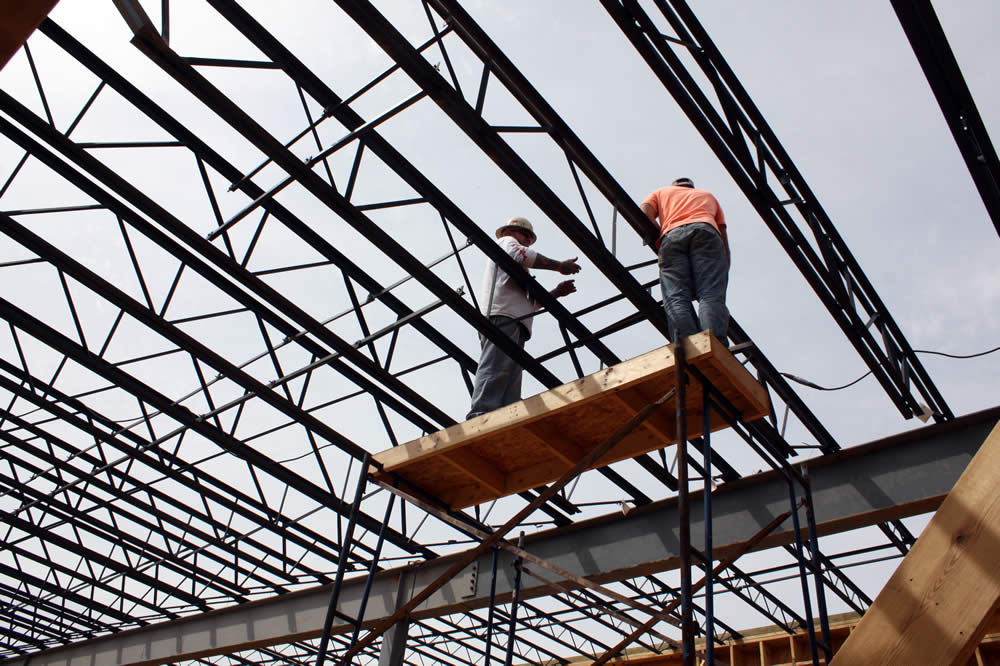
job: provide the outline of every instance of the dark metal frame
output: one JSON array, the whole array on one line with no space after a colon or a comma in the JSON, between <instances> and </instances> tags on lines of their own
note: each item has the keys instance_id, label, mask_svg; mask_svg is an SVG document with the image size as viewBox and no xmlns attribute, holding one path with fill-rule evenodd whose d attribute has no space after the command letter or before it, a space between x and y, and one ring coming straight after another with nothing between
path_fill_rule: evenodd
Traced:
<instances>
[{"instance_id":1,"label":"dark metal frame","mask_svg":"<svg viewBox=\"0 0 1000 666\"><path fill-rule=\"evenodd\" d=\"M937 421L954 417L885 306L802 176L702 26L683 0L654 0L654 4L677 36L669 40L636 0L600 0L608 12L705 139L798 268L905 418L924 413L918 395ZM713 104L685 67L674 49L680 47L689 53L711 85L719 105ZM810 241L791 213L797 212L815 240ZM774 192L768 178L780 184L783 194Z\"/></svg>"},{"instance_id":2,"label":"dark metal frame","mask_svg":"<svg viewBox=\"0 0 1000 666\"><path fill-rule=\"evenodd\" d=\"M372 442L354 442L321 415L331 405L370 401L384 432L382 448L400 443L399 430L431 432L457 422L409 379L430 369L469 387L476 359L434 325L435 314L447 310L515 357L529 374L547 388L563 383L551 361L564 360L582 377L584 360L615 364L612 335L641 324L667 338L670 324L640 274L650 263L624 267L616 256L618 216L648 243L654 230L625 191L510 60L455 0L421 0L432 36L414 46L368 2L337 2L394 63L352 95L343 97L233 0L205 0L267 59L257 62L181 56L169 46L169 4L164 0L160 32L135 3L117 0L142 53L262 154L258 167L244 172L58 25L46 19L39 31L99 83L68 127L57 128L46 97L46 79L24 47L45 117L33 113L17 96L0 90L0 134L25 154L0 186L0 202L30 159L90 199L76 206L40 205L1 213L0 230L20 252L0 268L44 271L66 311L61 320L0 295L0 311L16 356L0 360L0 393L8 402L0 414L0 498L5 498L0 590L6 621L0 657L19 658L45 648L320 583L339 583L351 571L373 572L394 559L433 558L448 547L417 536L430 514L363 489ZM808 626L814 663L830 649L824 590L861 612L871 601L835 562L843 553L823 554L815 533L807 473L789 463L800 452L784 440L784 421L793 414L823 454L837 451L838 443L734 318L730 338L776 402L770 419L744 424L702 378L694 377L710 408L732 420L735 435L789 480L791 506L803 505L808 536L789 548L803 589L803 615L767 589L773 573L713 568L711 533L682 569L680 589L653 575L613 587L610 600L588 589L555 591L544 603L497 599L487 610L399 625L379 646L336 634L227 656L229 663L310 663L348 654L472 663L609 655L635 638L648 650L660 649L625 622L638 606L679 606L685 655L693 660L695 633L708 635L705 657L712 664L717 626L735 633L716 613L715 596L726 592L787 630ZM665 35L636 0L600 0L608 12L699 129L905 418L929 409L939 421L952 413L803 178L685 2L652 0L676 36ZM539 207L621 295L572 313L498 248L492 237L380 133L381 125L431 101ZM513 345L479 313L464 253L494 260L536 299L561 329L564 346L534 355ZM217 226L205 236L97 157L101 150L187 151ZM292 140L279 140L198 70L203 66L279 71L293 84L306 121ZM56 219L95 214L110 216L121 235L121 251L113 257L139 285L131 293L30 224L35 215ZM709 435L689 441L680 418L681 441L675 477L664 455L634 459L661 491L686 501L690 472L705 485L736 480L743 472L720 455ZM410 277L387 284L296 213L284 201L289 184L304 188L329 211L379 247L387 263ZM77 142L71 136L97 99L113 91L165 133L166 140ZM427 205L440 217L448 254L433 262L421 261L372 220L372 210ZM322 321L266 279L320 265L339 271L350 308ZM503 137L514 132L535 134L564 153L581 202L572 207ZM370 152L414 191L417 197L357 204L352 198ZM983 128L970 126L967 89L961 111L944 115L971 135L985 165L968 163L995 223L996 158ZM248 318L260 353L249 359L204 342L188 326ZM252 261L264 232L278 224L319 258L260 270ZM953 70L933 77L926 54L942 53L943 35L914 29L929 22L894 6L936 92L961 82ZM398 73L405 72L420 89L369 121L351 105ZM585 508L555 486L524 493L513 507L538 506L552 524L569 525ZM490 79L502 85L537 123L527 127L494 126L484 120ZM227 304L211 312L173 315L181 283L192 275ZM180 360L191 365L195 384L188 393L162 389L143 370L147 364ZM613 467L601 470L619 502L637 505L657 499ZM483 69L477 91L463 91L454 70L455 42L460 42ZM140 326L156 351L117 356L109 353L125 328ZM882 526L890 556L903 555L914 537L899 523ZM269 438L294 434L304 446L290 459L266 454ZM217 180L245 196L245 206L227 218L219 205ZM691 55L720 101L712 104L674 51ZM430 359L401 369L393 364L403 343L429 350ZM478 508L450 516L473 530L496 534ZM329 159L354 150L348 180L337 184ZM87 319L95 302L115 313L110 330ZM435 272L440 263L455 264L463 282L457 290ZM344 126L344 136L326 146L318 131L333 122ZM698 607L690 571L705 570L704 604ZM362 336L352 343L335 330L350 317ZM346 388L314 398L311 386L335 380ZM137 419L123 418L103 405L135 404ZM511 627L503 658L495 622ZM139 246L153 247L171 263L149 261ZM336 530L318 529L314 517L335 516ZM426 298L422 303L402 294L412 282ZM233 467L233 478L210 470L222 461ZM432 49L442 54L443 72L426 59ZM301 159L303 141L312 141L318 154ZM705 524L711 522L711 493L704 493ZM812 600L816 600L821 636L814 632ZM251 229L244 253L234 238ZM622 301L630 305L627 316L611 315ZM540 575L529 562L517 574ZM262 186L276 167L283 176ZM170 284L161 298L153 284ZM596 332L582 321L602 321Z\"/></svg>"},{"instance_id":3,"label":"dark metal frame","mask_svg":"<svg viewBox=\"0 0 1000 666\"><path fill-rule=\"evenodd\" d=\"M891 0L892 6L922 68L996 230L1000 236L1000 161L950 46L929 0L917 0L910 2Z\"/></svg>"}]
</instances>

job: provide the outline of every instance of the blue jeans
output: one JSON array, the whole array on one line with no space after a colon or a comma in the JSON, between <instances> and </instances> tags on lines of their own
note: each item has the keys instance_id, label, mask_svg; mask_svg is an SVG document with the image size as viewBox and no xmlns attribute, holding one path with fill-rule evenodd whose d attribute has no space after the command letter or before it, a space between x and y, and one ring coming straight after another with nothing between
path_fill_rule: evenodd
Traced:
<instances>
[{"instance_id":1,"label":"blue jeans","mask_svg":"<svg viewBox=\"0 0 1000 666\"><path fill-rule=\"evenodd\" d=\"M522 366L484 337L481 337L482 351L474 381L471 407L467 419L486 413L520 400L521 394ZM489 317L490 322L496 326L516 344L522 348L529 336L525 325L512 318L498 315Z\"/></svg>"},{"instance_id":2,"label":"blue jeans","mask_svg":"<svg viewBox=\"0 0 1000 666\"><path fill-rule=\"evenodd\" d=\"M728 281L729 259L721 236L711 224L701 222L683 225L672 230L664 236L659 251L659 267L664 306L669 322L671 336L686 337L708 328L721 342L726 342L729 312L725 304L725 298ZM699 302L697 318L692 303L696 298Z\"/></svg>"}]
</instances>

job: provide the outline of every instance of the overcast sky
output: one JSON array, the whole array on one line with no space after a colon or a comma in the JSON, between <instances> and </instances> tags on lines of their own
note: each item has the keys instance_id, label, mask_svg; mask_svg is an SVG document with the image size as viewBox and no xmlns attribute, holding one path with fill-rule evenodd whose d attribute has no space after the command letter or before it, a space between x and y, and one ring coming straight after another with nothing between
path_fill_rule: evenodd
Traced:
<instances>
[{"instance_id":1,"label":"overcast sky","mask_svg":"<svg viewBox=\"0 0 1000 666\"><path fill-rule=\"evenodd\" d=\"M854 1L820 2L691 2L693 9L797 166L914 348L967 355L1000 345L1000 241L889 2ZM680 175L715 193L726 213L733 253L728 301L731 311L778 369L829 387L848 383L868 369L691 123L597 1L466 1L465 7L636 201ZM515 214L535 223L539 252L558 259L580 255L574 244L427 98L381 127L383 134L488 233ZM260 163L259 153L129 45L130 33L111 2L63 2L51 16L246 172ZM392 64L385 54L329 1L280 2L242 3L343 99ZM1000 90L995 84L1000 4L987 0L963 0L934 6L988 130L997 130ZM201 235L215 227L192 157L181 148L94 152ZM825 394L803 387L800 393L842 445L851 446L920 425L903 419L871 377L849 389ZM139 294L113 218L97 213L20 220L133 294ZM210 68L201 71L281 141L296 135L306 123L295 89L281 73ZM171 46L183 56L260 59L260 54L210 8L196 0L172 1ZM999 353L972 361L920 356L956 416L996 405ZM278 198L386 285L406 277L402 269L299 188L291 187ZM57 126L64 131L97 84L40 34L31 41ZM109 93L104 92L72 137L78 141L161 139L166 135ZM322 321L350 307L339 272L321 268L266 279ZM428 262L450 251L438 217L428 206L370 213L418 258ZM67 331L73 330L53 272L34 267L4 280L3 295ZM548 137L508 134L508 141L580 217L585 214L564 159ZM31 162L0 200L2 210L89 203L84 197ZM349 404L320 414L371 452L390 446L371 406ZM241 363L262 350L256 326L189 325L184 329ZM415 374L410 380L457 420L467 411L467 388L451 366ZM316 260L313 250L271 225L251 269ZM353 201L361 203L412 197L410 189L368 156ZM377 5L415 45L431 34L419 2L396 0ZM369 120L418 90L398 73L353 106ZM22 50L0 74L0 86L39 113L43 112ZM193 371L166 362L134 366L168 395L178 396L195 387ZM584 259L577 292L563 301L574 312L614 294L609 282ZM495 124L516 126L530 121L493 80L484 115ZM196 282L183 282L174 317L227 306ZM666 343L647 325L611 339L611 347L624 359ZM137 241L155 291L162 300L177 268L147 243ZM443 308L430 319L474 357L479 353L475 330ZM481 67L450 38L454 60L467 99L473 99ZM625 266L653 258L624 224L616 237L619 256ZM137 330L117 337L113 352L121 358L153 351L157 343ZM538 355L563 344L553 323L543 316L528 349ZM224 217L239 210L248 200L212 174ZM0 180L6 180L22 153L0 138ZM95 301L80 306L95 327L107 326L116 313ZM409 283L398 292L413 310L431 303L433 295ZM414 335L399 367L434 356ZM344 183L354 154L346 149L331 159L337 182ZM599 197L591 203L604 233L611 230L611 208ZM330 325L349 341L361 337L357 323L347 318ZM474 248L464 252L476 288L484 257ZM463 285L453 260L434 269L449 285ZM3 238L0 261L25 258L25 252ZM548 364L560 378L573 379L572 365L563 357ZM233 232L234 242L245 247L256 223L242 223ZM284 176L271 166L255 178L266 189ZM332 120L319 129L327 144L345 134ZM287 349L286 371L309 361L307 354ZM336 377L326 376L315 392L346 390ZM609 315L583 320L593 331L610 322ZM372 329L392 319L374 307ZM439 51L428 51L427 60L446 69ZM598 370L598 360L584 355L585 372ZM133 405L108 405L123 419ZM316 154L314 145L295 147L299 156ZM159 4L146 1L146 9L158 22ZM400 435L419 436L412 426L399 424ZM538 280L551 287L559 279L543 272ZM643 282L656 276L650 267L636 274ZM543 388L528 378L525 395ZM806 436L793 423L789 438ZM3 353L14 353L7 333ZM261 447L286 445L266 438ZM260 427L274 417L260 413Z\"/></svg>"}]
</instances>

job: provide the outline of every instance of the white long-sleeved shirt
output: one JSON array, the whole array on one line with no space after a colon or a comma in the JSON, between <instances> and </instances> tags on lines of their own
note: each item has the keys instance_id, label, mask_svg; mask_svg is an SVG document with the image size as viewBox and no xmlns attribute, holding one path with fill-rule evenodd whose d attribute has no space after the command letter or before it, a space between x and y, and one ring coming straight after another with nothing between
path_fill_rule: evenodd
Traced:
<instances>
[{"instance_id":1,"label":"white long-sleeved shirt","mask_svg":"<svg viewBox=\"0 0 1000 666\"><path fill-rule=\"evenodd\" d=\"M518 319L534 313L539 307L518 284L514 282L506 272L499 268L494 262L490 261L487 265L484 273L481 291L481 308L487 316L500 315ZM521 244L511 236L505 236L499 240L499 245L516 261L526 269L534 265L537 255L536 251ZM530 335L532 318L528 317L521 320Z\"/></svg>"}]
</instances>

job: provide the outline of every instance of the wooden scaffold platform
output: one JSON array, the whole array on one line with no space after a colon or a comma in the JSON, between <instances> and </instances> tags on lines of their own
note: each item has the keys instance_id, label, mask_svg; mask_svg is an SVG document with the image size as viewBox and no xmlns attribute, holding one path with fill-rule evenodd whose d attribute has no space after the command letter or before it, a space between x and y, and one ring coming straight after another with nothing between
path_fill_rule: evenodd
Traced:
<instances>
[{"instance_id":1,"label":"wooden scaffold platform","mask_svg":"<svg viewBox=\"0 0 1000 666\"><path fill-rule=\"evenodd\" d=\"M373 460L380 469L372 476L390 484L396 476L458 510L555 481L640 410L671 389L676 381L674 345L668 345L451 427L374 455ZM744 422L759 418L769 413L767 392L719 340L707 331L683 339L687 366L694 368L737 409ZM589 468L597 468L677 443L674 409L660 409ZM685 403L689 438L702 435L702 388L697 381L687 387ZM730 426L727 421L713 409L710 429L714 431Z\"/></svg>"}]
</instances>

